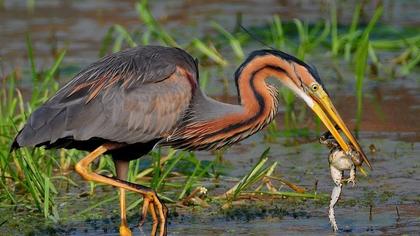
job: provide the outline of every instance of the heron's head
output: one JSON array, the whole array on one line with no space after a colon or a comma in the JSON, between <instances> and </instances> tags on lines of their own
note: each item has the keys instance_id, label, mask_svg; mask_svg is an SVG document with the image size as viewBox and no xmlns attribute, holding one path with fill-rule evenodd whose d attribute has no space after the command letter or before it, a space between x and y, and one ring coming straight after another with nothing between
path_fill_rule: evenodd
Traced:
<instances>
[{"instance_id":1,"label":"heron's head","mask_svg":"<svg viewBox=\"0 0 420 236\"><path fill-rule=\"evenodd\" d=\"M352 159L355 165L360 166L364 160L369 167L371 167L370 163L358 142L349 130L336 109L332 103L330 98L325 88L315 67L311 66L291 55L277 50L259 50L251 53L248 58L237 71L237 76L248 67L255 71L262 70L267 71L268 75L277 78L283 84L296 93L312 109L325 125L337 141L343 150L347 152L354 149L359 152L363 160L358 160ZM340 128L344 135L344 137L339 133Z\"/></svg>"}]
</instances>

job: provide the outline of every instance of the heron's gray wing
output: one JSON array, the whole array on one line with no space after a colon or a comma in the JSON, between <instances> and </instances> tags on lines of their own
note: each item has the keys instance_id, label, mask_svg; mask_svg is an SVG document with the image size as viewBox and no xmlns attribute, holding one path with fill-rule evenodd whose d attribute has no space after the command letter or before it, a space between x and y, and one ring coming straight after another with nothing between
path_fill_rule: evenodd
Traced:
<instances>
[{"instance_id":1,"label":"heron's gray wing","mask_svg":"<svg viewBox=\"0 0 420 236\"><path fill-rule=\"evenodd\" d=\"M100 95L88 103L82 98L74 100L65 104L54 104L48 103L36 110L30 117L27 123L16 139L19 146L34 146L46 143L53 143L62 138L70 137L74 140L82 141L94 138L100 138L115 142L132 143L145 142L167 136L183 118L186 113L192 98L192 87L189 79L179 73L175 73L167 79L156 83L150 83L128 91L121 88L115 87Z\"/></svg>"},{"instance_id":2,"label":"heron's gray wing","mask_svg":"<svg viewBox=\"0 0 420 236\"><path fill-rule=\"evenodd\" d=\"M87 103L100 94L105 92L115 87L123 88L127 91L144 85L150 83L155 83L166 79L175 72L177 67L181 67L189 73L196 79L198 79L197 65L193 58L183 50L176 48L157 46L141 46L109 55L92 64L83 70L72 80L57 92L57 94L50 100L59 100L59 102L64 103L74 99L84 97Z\"/></svg>"},{"instance_id":3,"label":"heron's gray wing","mask_svg":"<svg viewBox=\"0 0 420 236\"><path fill-rule=\"evenodd\" d=\"M196 63L190 55L180 49L155 46L134 48L108 56L93 64L78 74L75 78L62 88L49 101L33 112L24 128L20 131L15 140L14 146L34 146L47 142L52 143L61 138L70 137L76 140L86 140L93 137L107 139L113 141L130 143L148 141L150 137L157 138L170 130L182 116L189 104L192 94L198 83Z\"/></svg>"}]
</instances>

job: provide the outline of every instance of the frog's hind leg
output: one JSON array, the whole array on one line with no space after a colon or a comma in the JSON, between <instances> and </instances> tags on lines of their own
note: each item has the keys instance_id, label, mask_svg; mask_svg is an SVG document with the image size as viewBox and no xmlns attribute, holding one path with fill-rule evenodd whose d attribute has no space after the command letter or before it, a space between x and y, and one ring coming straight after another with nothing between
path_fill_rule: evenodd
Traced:
<instances>
[{"instance_id":1,"label":"frog's hind leg","mask_svg":"<svg viewBox=\"0 0 420 236\"><path fill-rule=\"evenodd\" d=\"M341 194L341 185L342 187L341 183L340 186L334 186L331 196L331 198L329 206L329 218L331 226L332 227L334 232L336 232L338 231L338 227L336 222L334 210L334 207L338 200Z\"/></svg>"},{"instance_id":2,"label":"frog's hind leg","mask_svg":"<svg viewBox=\"0 0 420 236\"><path fill-rule=\"evenodd\" d=\"M330 167L331 175L335 184L331 194L331 198L329 206L329 218L331 226L332 227L334 232L338 232L338 228L335 217L334 208L335 205L339 199L341 194L342 185L342 181L343 171L340 170L332 166Z\"/></svg>"}]
</instances>

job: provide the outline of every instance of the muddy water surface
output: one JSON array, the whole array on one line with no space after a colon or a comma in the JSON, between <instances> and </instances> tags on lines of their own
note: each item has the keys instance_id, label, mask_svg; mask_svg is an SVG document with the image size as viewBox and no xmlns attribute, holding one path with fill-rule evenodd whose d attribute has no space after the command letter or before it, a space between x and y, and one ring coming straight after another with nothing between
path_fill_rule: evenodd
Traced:
<instances>
[{"instance_id":1,"label":"muddy water surface","mask_svg":"<svg viewBox=\"0 0 420 236\"><path fill-rule=\"evenodd\" d=\"M377 148L375 153L367 152L374 167L368 178L359 176L356 187L345 186L341 200L336 207L336 216L340 231L345 234L382 235L399 235L405 233L416 236L420 230L420 207L419 168L420 142L393 141L386 138L371 138L369 133L362 133L361 137L365 146L372 144ZM258 201L237 205L227 210L221 210L219 206L212 205L209 209L177 208L170 206L169 235L321 235L332 234L327 215L327 199L309 200L295 199L273 199L267 198L265 202ZM22 228L32 228L33 235L44 235L48 233L60 235L118 235L117 231L119 222L117 204L116 200L93 210L87 220L74 220L71 215L76 214L87 207L96 204L99 200L115 193L113 189L106 189L92 198L77 198L80 192L68 193L62 201L61 214L69 218L57 224L43 223L42 219L33 219ZM332 184L327 167L326 150L315 143L309 143L296 146L285 146L280 143L286 140L280 139L278 144L270 144L271 149L270 160L279 162L276 173L308 189L312 189L316 181L320 194L329 194ZM241 177L246 172L267 144L255 145L260 142L261 137L257 136L230 149L225 156L225 161L232 163L232 176ZM136 235L148 235L151 226L146 223L142 229L132 227ZM139 217L137 210L132 209L128 222L133 226L138 223ZM220 190L233 185L233 181L221 182ZM6 232L17 232L10 226L14 224L7 223ZM209 179L208 188L212 189L214 185ZM15 214L15 220L19 220L19 213ZM216 194L218 190L213 188L212 194Z\"/></svg>"}]
</instances>

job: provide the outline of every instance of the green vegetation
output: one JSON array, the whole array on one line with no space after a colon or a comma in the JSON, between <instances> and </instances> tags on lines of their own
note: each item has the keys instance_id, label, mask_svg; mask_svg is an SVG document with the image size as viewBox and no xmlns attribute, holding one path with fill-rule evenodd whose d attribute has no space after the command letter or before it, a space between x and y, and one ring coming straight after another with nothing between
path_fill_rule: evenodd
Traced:
<instances>
[{"instance_id":1,"label":"green vegetation","mask_svg":"<svg viewBox=\"0 0 420 236\"><path fill-rule=\"evenodd\" d=\"M16 152L12 156L9 152L12 141L18 130L26 120L29 113L48 99L57 89L58 85L53 78L57 72L65 54L65 51L61 51L50 68L44 71L37 71L35 59L32 45L29 35L27 38L27 47L28 59L31 66L31 75L33 87L32 96L25 102L20 91L16 86L16 74L13 73L3 80L0 92L1 101L0 110L0 128L1 132L0 139L0 180L2 187L1 197L5 200L1 203L14 204L26 203L28 199L18 193L22 191L30 194L32 198L31 204L36 206L38 210L42 211L45 217L51 217L55 220L58 216L54 200L54 196L58 193L53 183L54 179L60 179L60 177L53 175L52 171L57 165L57 159L53 159L49 158L51 151L38 149L34 150L22 149Z\"/></svg>"},{"instance_id":2,"label":"green vegetation","mask_svg":"<svg viewBox=\"0 0 420 236\"><path fill-rule=\"evenodd\" d=\"M387 68L385 79L395 79L395 74L406 75L413 71L420 61L420 36L407 33L407 37L392 38L392 33L382 33L377 23L382 13L382 6L378 7L367 26L361 26L360 22L361 3L356 6L350 26L339 26L335 6L331 10L331 22L322 22L312 25L297 19L291 22L283 22L278 15L266 26L248 28L252 35L244 31L232 32L215 22L210 24L215 30L214 34L202 38L196 37L182 44L161 26L148 9L148 1L142 0L135 5L141 22L145 27L131 31L120 25L113 25L104 37L99 56L129 47L157 42L166 45L184 48L201 61L201 86L204 90L212 82L210 74L218 74L229 66L237 65L244 57L245 52L256 47L246 47L258 39L271 46L293 54L302 59L313 58L320 54L326 54L331 61L344 59L355 74L356 84L357 111L356 115L358 127L361 122L364 87L369 68L376 67ZM60 73L60 66L65 54L65 50L60 51L49 68L38 72L31 40L28 35L27 42L27 53L30 66L28 75L23 75L31 79L32 92L30 97L22 95L19 84L22 80L16 71L0 81L0 207L24 206L30 210L34 207L46 217L55 220L59 219L56 201L64 182L73 186L81 186L85 184L76 180L69 173L73 166L85 153L74 150L21 149L10 155L9 151L12 140L30 113L49 98L58 88L57 79ZM129 180L149 186L157 190L166 202L190 204L189 200L198 196L196 189L206 185L213 180L220 180L220 175L225 167L221 161L200 161L195 154L167 149L157 149L143 159L134 161L130 165ZM270 163L267 149L251 170L240 179L235 179L237 184L220 196L216 196L210 191L208 195L210 200L230 203L244 196L254 196L267 195L287 197L316 198L324 196L320 194L297 191L302 189L289 182L280 179L282 186L289 186L292 191L279 191L270 180L276 179L277 162ZM304 106L296 101L294 94L283 87L280 91L280 97L285 106L284 119L285 131L279 131L276 124L271 125L265 132L266 140L275 142L277 137L295 138L299 136L313 137L311 122L299 126L313 117ZM111 158L107 157L101 159L97 165L92 166L93 170L101 174L110 175L115 173ZM80 212L82 214L117 199L115 194ZM377 54L381 52L393 52L394 57L387 61L379 60ZM94 194L99 184L90 183L90 195ZM140 198L129 205L130 209L138 207L141 202ZM228 55L234 55L235 62L229 62ZM226 88L231 84L225 78L223 82ZM342 83L353 84L345 79Z\"/></svg>"}]
</instances>

